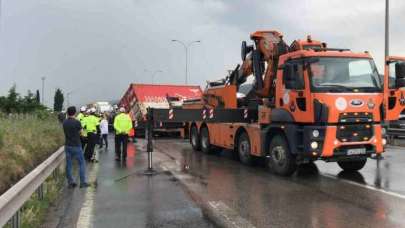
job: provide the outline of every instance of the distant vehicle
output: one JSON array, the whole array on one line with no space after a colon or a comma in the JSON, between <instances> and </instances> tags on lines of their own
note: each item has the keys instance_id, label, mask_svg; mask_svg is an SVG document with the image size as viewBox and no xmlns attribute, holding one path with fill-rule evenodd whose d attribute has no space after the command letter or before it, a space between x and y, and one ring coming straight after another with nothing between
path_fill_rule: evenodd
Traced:
<instances>
[{"instance_id":1,"label":"distant vehicle","mask_svg":"<svg viewBox=\"0 0 405 228\"><path fill-rule=\"evenodd\" d=\"M131 84L126 92L119 102L118 106L122 106L128 109L132 119L134 120L135 133L138 137L144 135L147 111L148 108L166 108L181 107L185 101L192 100L199 100L202 96L202 91L200 86L190 85L145 84L144 84ZM174 123L160 123L159 126L155 126L155 132L180 132L184 135L184 122L178 122Z\"/></svg>"},{"instance_id":2,"label":"distant vehicle","mask_svg":"<svg viewBox=\"0 0 405 228\"><path fill-rule=\"evenodd\" d=\"M94 107L95 107L98 113L109 113L113 111L113 106L108 102L104 102L104 101L102 102L96 102L94 103Z\"/></svg>"}]
</instances>

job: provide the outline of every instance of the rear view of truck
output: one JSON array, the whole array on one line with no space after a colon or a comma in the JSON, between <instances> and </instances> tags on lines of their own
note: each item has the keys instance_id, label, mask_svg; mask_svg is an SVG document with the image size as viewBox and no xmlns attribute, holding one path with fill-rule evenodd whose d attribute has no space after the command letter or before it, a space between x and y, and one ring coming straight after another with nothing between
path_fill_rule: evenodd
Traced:
<instances>
[{"instance_id":1,"label":"rear view of truck","mask_svg":"<svg viewBox=\"0 0 405 228\"><path fill-rule=\"evenodd\" d=\"M173 85L151 84L131 84L126 92L119 102L119 106L125 107L128 110L131 117L134 122L135 132L136 136L143 136L145 131L145 127L147 112L148 108L166 109L176 107L181 107L186 100L197 100L201 99L202 93L200 86L184 85ZM155 132L177 132L184 133L183 129L186 123L182 122L161 122L154 125Z\"/></svg>"}]
</instances>

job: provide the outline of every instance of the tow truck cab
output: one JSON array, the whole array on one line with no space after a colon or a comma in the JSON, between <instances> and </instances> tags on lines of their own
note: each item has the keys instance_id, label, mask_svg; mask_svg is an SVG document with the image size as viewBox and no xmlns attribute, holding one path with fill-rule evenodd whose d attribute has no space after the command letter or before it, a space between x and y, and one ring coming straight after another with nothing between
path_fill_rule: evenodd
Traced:
<instances>
[{"instance_id":1,"label":"tow truck cab","mask_svg":"<svg viewBox=\"0 0 405 228\"><path fill-rule=\"evenodd\" d=\"M386 120L389 121L387 129L388 134L391 139L397 136L405 136L405 74L405 57L391 56L386 58L385 67L385 74L388 77L385 77L384 86L385 93L384 94L385 106Z\"/></svg>"},{"instance_id":2,"label":"tow truck cab","mask_svg":"<svg viewBox=\"0 0 405 228\"><path fill-rule=\"evenodd\" d=\"M278 112L271 121L283 123L292 154L297 154L299 160L308 161L319 159L330 161L349 161L362 160L373 155L381 154L384 150L385 141L381 124L383 117L382 111L383 103L383 84L380 80L376 67L372 58L368 53L356 53L346 50L319 50L309 49L292 52L280 57L276 83L276 97L275 108L270 112Z\"/></svg>"}]
</instances>

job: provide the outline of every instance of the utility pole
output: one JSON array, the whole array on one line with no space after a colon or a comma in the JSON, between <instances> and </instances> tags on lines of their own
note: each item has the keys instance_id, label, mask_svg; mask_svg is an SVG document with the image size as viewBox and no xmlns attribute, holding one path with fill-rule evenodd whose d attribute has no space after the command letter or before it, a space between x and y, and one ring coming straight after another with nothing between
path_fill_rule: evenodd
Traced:
<instances>
[{"instance_id":1,"label":"utility pole","mask_svg":"<svg viewBox=\"0 0 405 228\"><path fill-rule=\"evenodd\" d=\"M187 44L186 44L182 41L174 39L173 38L172 42L177 42L181 44L184 48L185 52L185 83L187 86L188 82L188 49L191 45L195 43L199 43L201 42L200 40L196 40L191 42Z\"/></svg>"},{"instance_id":2,"label":"utility pole","mask_svg":"<svg viewBox=\"0 0 405 228\"><path fill-rule=\"evenodd\" d=\"M44 96L45 98L44 94L44 90L45 82L46 77L42 76L44 77L41 77L42 83L42 97L41 95L42 100L42 104L45 105L45 104L44 101L45 103Z\"/></svg>"},{"instance_id":3,"label":"utility pole","mask_svg":"<svg viewBox=\"0 0 405 228\"><path fill-rule=\"evenodd\" d=\"M69 91L71 92L67 92L66 95L66 102L67 100L66 104L66 108L68 108L70 105L70 95L71 95L73 91Z\"/></svg>"},{"instance_id":4,"label":"utility pole","mask_svg":"<svg viewBox=\"0 0 405 228\"><path fill-rule=\"evenodd\" d=\"M386 0L385 3L386 3L385 6L385 59L386 59L387 56L389 56L389 0ZM385 61L384 59L384 63ZM384 64L385 66L385 62Z\"/></svg>"}]
</instances>

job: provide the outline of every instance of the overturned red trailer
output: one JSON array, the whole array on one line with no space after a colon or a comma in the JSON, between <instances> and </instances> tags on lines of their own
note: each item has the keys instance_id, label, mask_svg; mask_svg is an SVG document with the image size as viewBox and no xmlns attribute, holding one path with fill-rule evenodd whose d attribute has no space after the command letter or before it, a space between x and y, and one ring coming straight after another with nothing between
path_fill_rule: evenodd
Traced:
<instances>
[{"instance_id":1,"label":"overturned red trailer","mask_svg":"<svg viewBox=\"0 0 405 228\"><path fill-rule=\"evenodd\" d=\"M129 87L119 102L119 106L123 106L128 110L131 117L134 121L135 132L138 137L144 135L147 111L148 108L164 108L181 107L184 101L200 100L202 96L202 91L200 86L192 85L180 85L158 84L140 84L133 83ZM167 123L161 122L155 129L156 132L179 132L183 135L185 134L184 127L186 123L182 122L174 123Z\"/></svg>"}]
</instances>

